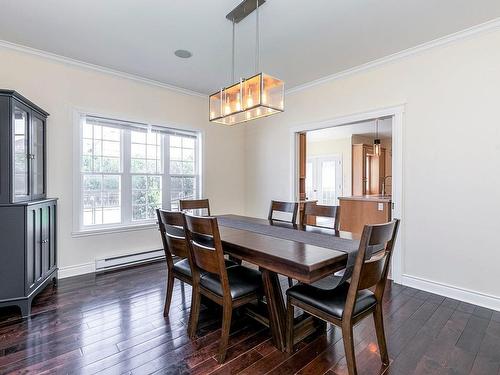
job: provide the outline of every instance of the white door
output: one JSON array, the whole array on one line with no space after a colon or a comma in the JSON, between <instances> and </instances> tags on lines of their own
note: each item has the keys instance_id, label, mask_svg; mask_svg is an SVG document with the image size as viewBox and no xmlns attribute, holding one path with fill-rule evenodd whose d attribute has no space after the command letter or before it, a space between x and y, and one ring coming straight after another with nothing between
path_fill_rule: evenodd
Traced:
<instances>
[{"instance_id":1,"label":"white door","mask_svg":"<svg viewBox=\"0 0 500 375\"><path fill-rule=\"evenodd\" d=\"M338 198L342 193L343 184L342 165L342 161L340 156L320 156L318 157L308 157L306 165L306 195L308 200L317 200L319 205L338 205Z\"/></svg>"}]
</instances>

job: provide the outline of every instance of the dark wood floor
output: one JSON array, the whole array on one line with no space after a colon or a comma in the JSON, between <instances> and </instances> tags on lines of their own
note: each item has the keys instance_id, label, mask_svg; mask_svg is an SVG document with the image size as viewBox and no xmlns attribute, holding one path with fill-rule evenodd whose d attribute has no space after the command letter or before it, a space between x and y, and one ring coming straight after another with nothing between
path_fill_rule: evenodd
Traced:
<instances>
[{"instance_id":1,"label":"dark wood floor","mask_svg":"<svg viewBox=\"0 0 500 375\"><path fill-rule=\"evenodd\" d=\"M327 334L311 337L299 344L295 353L290 356L273 348L268 330L241 314L235 318L226 363L220 367L215 359L220 331L220 310L214 307L204 308L200 322L199 338L193 341L188 339L186 332L190 301L190 286L176 285L170 316L167 320L162 315L166 271L162 262L96 276L82 276L60 280L57 289L48 288L34 301L32 319L21 320L15 308L0 308L0 374L21 373L52 374L61 373L150 374L265 374L346 374L341 335L338 329L329 327ZM385 296L385 319L391 362L389 369L381 369L372 320L367 318L355 328L357 363L361 374L500 374L500 313L483 308L390 283Z\"/></svg>"}]
</instances>

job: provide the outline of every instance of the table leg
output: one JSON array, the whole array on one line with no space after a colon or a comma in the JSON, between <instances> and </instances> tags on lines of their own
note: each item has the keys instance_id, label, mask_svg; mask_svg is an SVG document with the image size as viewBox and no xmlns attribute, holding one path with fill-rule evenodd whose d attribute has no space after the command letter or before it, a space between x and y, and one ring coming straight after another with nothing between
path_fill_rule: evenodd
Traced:
<instances>
[{"instance_id":1,"label":"table leg","mask_svg":"<svg viewBox=\"0 0 500 375\"><path fill-rule=\"evenodd\" d=\"M284 351L286 346L285 336L286 332L286 309L278 276L276 273L268 270L262 269L262 275L264 288L269 316L269 322L274 344L280 351Z\"/></svg>"}]
</instances>

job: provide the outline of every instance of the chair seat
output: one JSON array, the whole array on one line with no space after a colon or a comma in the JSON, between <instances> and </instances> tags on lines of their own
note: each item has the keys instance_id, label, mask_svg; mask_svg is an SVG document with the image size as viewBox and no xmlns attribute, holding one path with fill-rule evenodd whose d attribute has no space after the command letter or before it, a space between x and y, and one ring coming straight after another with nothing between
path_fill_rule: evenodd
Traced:
<instances>
[{"instance_id":1,"label":"chair seat","mask_svg":"<svg viewBox=\"0 0 500 375\"><path fill-rule=\"evenodd\" d=\"M227 268L227 272L230 289L231 298L236 299L255 292L261 289L262 285L262 277L260 271L248 268L240 265L238 265ZM207 273L200 278L201 286L220 296L223 296L222 285L218 275Z\"/></svg>"},{"instance_id":2,"label":"chair seat","mask_svg":"<svg viewBox=\"0 0 500 375\"><path fill-rule=\"evenodd\" d=\"M175 271L191 278L192 276L191 268L188 259L183 259L175 263L173 267ZM233 267L238 265L237 263L231 260L225 260L226 268ZM203 271L201 273L202 275L206 273L207 272Z\"/></svg>"},{"instance_id":3,"label":"chair seat","mask_svg":"<svg viewBox=\"0 0 500 375\"><path fill-rule=\"evenodd\" d=\"M342 319L350 283L346 282L332 289L325 289L324 287L329 282L322 282L317 285L299 284L292 287L286 291L287 295L292 297L324 312L338 319ZM359 314L374 306L377 302L373 293L368 290L358 291L354 312L354 316ZM335 284L333 280L337 278L332 278L332 283Z\"/></svg>"}]
</instances>

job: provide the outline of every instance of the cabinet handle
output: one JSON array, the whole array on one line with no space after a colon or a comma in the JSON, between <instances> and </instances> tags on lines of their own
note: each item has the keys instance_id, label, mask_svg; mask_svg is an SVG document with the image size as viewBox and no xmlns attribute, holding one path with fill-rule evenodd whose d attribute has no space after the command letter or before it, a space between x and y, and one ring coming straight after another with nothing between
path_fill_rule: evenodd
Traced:
<instances>
[{"instance_id":1,"label":"cabinet handle","mask_svg":"<svg viewBox=\"0 0 500 375\"><path fill-rule=\"evenodd\" d=\"M28 159L35 159L35 155L33 154L28 154Z\"/></svg>"},{"instance_id":2,"label":"cabinet handle","mask_svg":"<svg viewBox=\"0 0 500 375\"><path fill-rule=\"evenodd\" d=\"M40 242L42 243L48 243L49 241L49 239L45 239Z\"/></svg>"}]
</instances>

